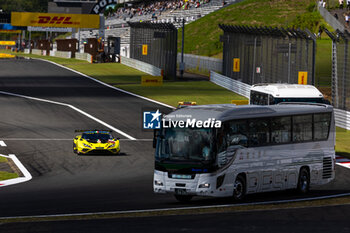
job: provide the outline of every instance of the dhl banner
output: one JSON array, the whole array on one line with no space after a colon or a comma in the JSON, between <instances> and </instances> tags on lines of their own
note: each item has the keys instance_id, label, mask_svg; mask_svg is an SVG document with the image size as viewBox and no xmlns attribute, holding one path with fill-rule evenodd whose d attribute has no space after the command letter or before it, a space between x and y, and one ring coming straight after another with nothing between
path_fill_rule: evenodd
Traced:
<instances>
[{"instance_id":1,"label":"dhl banner","mask_svg":"<svg viewBox=\"0 0 350 233\"><path fill-rule=\"evenodd\" d=\"M11 12L11 25L16 26L22 26L45 27L55 27L78 28L99 28L100 20L99 15L77 14L71 14L49 13L42 13L20 12Z\"/></svg>"},{"instance_id":2,"label":"dhl banner","mask_svg":"<svg viewBox=\"0 0 350 233\"><path fill-rule=\"evenodd\" d=\"M141 85L144 86L162 86L163 82L163 77L161 76L142 76L141 79Z\"/></svg>"},{"instance_id":3,"label":"dhl banner","mask_svg":"<svg viewBox=\"0 0 350 233\"><path fill-rule=\"evenodd\" d=\"M308 85L307 84L307 80L308 72L305 72L299 71L298 76L298 84Z\"/></svg>"},{"instance_id":4,"label":"dhl banner","mask_svg":"<svg viewBox=\"0 0 350 233\"><path fill-rule=\"evenodd\" d=\"M16 42L14 41L0 41L0 45L12 46L16 45Z\"/></svg>"},{"instance_id":5,"label":"dhl banner","mask_svg":"<svg viewBox=\"0 0 350 233\"><path fill-rule=\"evenodd\" d=\"M142 45L142 55L147 55L148 53L148 45Z\"/></svg>"},{"instance_id":6,"label":"dhl banner","mask_svg":"<svg viewBox=\"0 0 350 233\"><path fill-rule=\"evenodd\" d=\"M233 72L240 72L240 58L234 58L233 61Z\"/></svg>"}]
</instances>

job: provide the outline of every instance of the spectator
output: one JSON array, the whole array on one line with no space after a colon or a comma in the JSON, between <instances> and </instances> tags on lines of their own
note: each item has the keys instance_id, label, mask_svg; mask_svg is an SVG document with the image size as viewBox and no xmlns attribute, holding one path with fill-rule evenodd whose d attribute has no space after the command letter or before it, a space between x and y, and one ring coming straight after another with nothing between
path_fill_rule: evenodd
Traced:
<instances>
[{"instance_id":1,"label":"spectator","mask_svg":"<svg viewBox=\"0 0 350 233\"><path fill-rule=\"evenodd\" d=\"M346 26L349 27L349 16L346 12L345 16Z\"/></svg>"},{"instance_id":2,"label":"spectator","mask_svg":"<svg viewBox=\"0 0 350 233\"><path fill-rule=\"evenodd\" d=\"M334 16L338 21L338 16L336 12L334 15Z\"/></svg>"}]
</instances>

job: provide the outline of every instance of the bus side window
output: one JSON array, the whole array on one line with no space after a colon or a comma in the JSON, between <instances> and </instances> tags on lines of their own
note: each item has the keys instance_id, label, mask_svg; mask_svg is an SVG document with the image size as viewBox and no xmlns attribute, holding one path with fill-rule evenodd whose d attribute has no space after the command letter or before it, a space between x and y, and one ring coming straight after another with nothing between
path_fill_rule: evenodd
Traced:
<instances>
[{"instance_id":1,"label":"bus side window","mask_svg":"<svg viewBox=\"0 0 350 233\"><path fill-rule=\"evenodd\" d=\"M312 115L311 114L307 115L293 116L293 142L297 142L310 141L313 139L312 136L313 133L312 128Z\"/></svg>"},{"instance_id":2,"label":"bus side window","mask_svg":"<svg viewBox=\"0 0 350 233\"><path fill-rule=\"evenodd\" d=\"M252 120L249 120L249 146L262 146L268 144L270 141L270 132L269 127L270 129L269 119L256 119Z\"/></svg>"},{"instance_id":3,"label":"bus side window","mask_svg":"<svg viewBox=\"0 0 350 233\"><path fill-rule=\"evenodd\" d=\"M260 105L268 105L268 94L260 93L259 104Z\"/></svg>"},{"instance_id":4,"label":"bus side window","mask_svg":"<svg viewBox=\"0 0 350 233\"><path fill-rule=\"evenodd\" d=\"M286 143L291 142L291 117L289 116L285 116L287 117L281 117L273 118L271 121L271 143L276 144L282 143Z\"/></svg>"},{"instance_id":5,"label":"bus side window","mask_svg":"<svg viewBox=\"0 0 350 233\"><path fill-rule=\"evenodd\" d=\"M246 120L241 120L237 121L233 121L229 122L228 142L228 146L240 145L246 147L247 147L248 143L248 135L247 124Z\"/></svg>"},{"instance_id":6,"label":"bus side window","mask_svg":"<svg viewBox=\"0 0 350 233\"><path fill-rule=\"evenodd\" d=\"M325 140L328 138L330 125L331 115L330 113L323 113L319 114L314 114L314 140Z\"/></svg>"},{"instance_id":7,"label":"bus side window","mask_svg":"<svg viewBox=\"0 0 350 233\"><path fill-rule=\"evenodd\" d=\"M274 97L272 95L268 95L268 99L269 105L274 105L275 104Z\"/></svg>"},{"instance_id":8,"label":"bus side window","mask_svg":"<svg viewBox=\"0 0 350 233\"><path fill-rule=\"evenodd\" d=\"M217 147L218 153L225 151L227 148L227 131L229 127L227 123L224 123L223 127L219 129L218 128L217 139Z\"/></svg>"},{"instance_id":9,"label":"bus side window","mask_svg":"<svg viewBox=\"0 0 350 233\"><path fill-rule=\"evenodd\" d=\"M250 96L250 104L254 105L258 104L258 93L255 91L251 91Z\"/></svg>"}]
</instances>

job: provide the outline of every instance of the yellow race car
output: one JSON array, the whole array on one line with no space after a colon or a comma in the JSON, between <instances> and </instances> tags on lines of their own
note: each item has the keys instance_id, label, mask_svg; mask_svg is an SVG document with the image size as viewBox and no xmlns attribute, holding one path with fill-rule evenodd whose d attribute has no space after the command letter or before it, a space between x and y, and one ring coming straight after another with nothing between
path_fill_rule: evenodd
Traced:
<instances>
[{"instance_id":1,"label":"yellow race car","mask_svg":"<svg viewBox=\"0 0 350 233\"><path fill-rule=\"evenodd\" d=\"M119 154L120 150L119 138L114 138L111 133L111 131L103 130L77 130L74 132L82 132L82 134L75 137L73 141L73 152L79 155L88 154Z\"/></svg>"}]
</instances>

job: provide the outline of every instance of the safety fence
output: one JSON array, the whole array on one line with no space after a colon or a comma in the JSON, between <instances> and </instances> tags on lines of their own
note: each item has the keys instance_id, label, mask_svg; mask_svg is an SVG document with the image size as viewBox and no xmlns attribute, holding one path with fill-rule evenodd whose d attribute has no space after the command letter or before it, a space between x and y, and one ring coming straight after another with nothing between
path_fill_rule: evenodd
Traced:
<instances>
[{"instance_id":1,"label":"safety fence","mask_svg":"<svg viewBox=\"0 0 350 233\"><path fill-rule=\"evenodd\" d=\"M151 23L147 22L137 23L129 23L130 28L130 58L138 60L152 65L160 69L164 70L164 77L167 79L176 79L177 51L177 30L173 24L169 23Z\"/></svg>"},{"instance_id":2,"label":"safety fence","mask_svg":"<svg viewBox=\"0 0 350 233\"><path fill-rule=\"evenodd\" d=\"M329 35L332 40L332 103L334 107L347 111L350 110L350 64L350 58L349 56L350 52L350 48L349 44L350 36L347 32L343 33L338 30L334 33L329 32L326 28L325 32Z\"/></svg>"},{"instance_id":3,"label":"safety fence","mask_svg":"<svg viewBox=\"0 0 350 233\"><path fill-rule=\"evenodd\" d=\"M232 78L221 75L215 72L211 71L210 74L210 81L222 87L241 95L249 99L251 86L242 82L235 80L232 79ZM335 108L334 107L335 120L336 126L349 130L350 130L350 112L348 111L343 110Z\"/></svg>"},{"instance_id":4,"label":"safety fence","mask_svg":"<svg viewBox=\"0 0 350 233\"><path fill-rule=\"evenodd\" d=\"M222 66L223 64L222 59L212 58L210 57L200 56L189 54L184 54L184 62L186 65L185 70L194 70L203 72L207 72L209 73L210 71L221 72L222 70ZM181 53L178 53L177 58L178 63L181 62Z\"/></svg>"},{"instance_id":5,"label":"safety fence","mask_svg":"<svg viewBox=\"0 0 350 233\"><path fill-rule=\"evenodd\" d=\"M161 76L162 74L162 70L159 68L147 63L134 59L125 57L121 57L121 63L128 66L141 71L149 74L155 76Z\"/></svg>"},{"instance_id":6,"label":"safety fence","mask_svg":"<svg viewBox=\"0 0 350 233\"><path fill-rule=\"evenodd\" d=\"M222 73L226 76L231 78L248 84L265 83L300 83L302 78L303 83L314 84L315 66L316 39L315 35L307 30L300 30L279 28L239 26L231 25L218 25L223 30L224 34L220 39L223 43L223 68Z\"/></svg>"}]
</instances>

